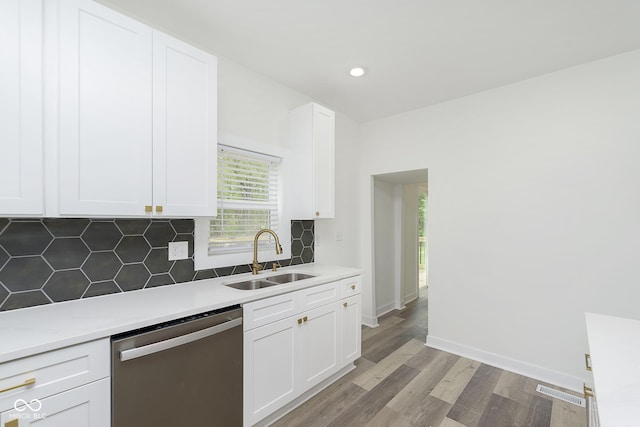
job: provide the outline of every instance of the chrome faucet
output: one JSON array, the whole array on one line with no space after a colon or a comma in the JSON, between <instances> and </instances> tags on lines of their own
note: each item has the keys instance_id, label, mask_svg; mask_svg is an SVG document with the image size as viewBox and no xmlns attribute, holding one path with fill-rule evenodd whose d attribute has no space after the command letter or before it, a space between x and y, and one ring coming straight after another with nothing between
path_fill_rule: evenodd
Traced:
<instances>
[{"instance_id":1,"label":"chrome faucet","mask_svg":"<svg viewBox=\"0 0 640 427\"><path fill-rule=\"evenodd\" d=\"M275 244L276 254L282 254L282 248L280 244L278 235L272 230L268 229L260 229L256 234L254 238L254 245L252 269L252 274L254 275L258 274L259 271L263 269L262 265L258 263L257 257L258 249L258 237L264 233L268 233L272 235L275 239Z\"/></svg>"}]
</instances>

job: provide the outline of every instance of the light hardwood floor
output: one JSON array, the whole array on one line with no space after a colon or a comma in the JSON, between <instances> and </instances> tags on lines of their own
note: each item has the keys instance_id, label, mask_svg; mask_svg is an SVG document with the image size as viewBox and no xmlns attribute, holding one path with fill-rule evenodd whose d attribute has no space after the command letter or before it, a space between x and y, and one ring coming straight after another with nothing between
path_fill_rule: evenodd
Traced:
<instances>
[{"instance_id":1,"label":"light hardwood floor","mask_svg":"<svg viewBox=\"0 0 640 427\"><path fill-rule=\"evenodd\" d=\"M427 299L421 298L408 305L406 309L390 313L382 318L378 328L363 328L362 357L356 361L355 369L272 425L274 426L337 427L355 426L374 427L516 427L586 427L585 409L535 392L537 384L551 385L452 354L424 346L427 330Z\"/></svg>"}]
</instances>

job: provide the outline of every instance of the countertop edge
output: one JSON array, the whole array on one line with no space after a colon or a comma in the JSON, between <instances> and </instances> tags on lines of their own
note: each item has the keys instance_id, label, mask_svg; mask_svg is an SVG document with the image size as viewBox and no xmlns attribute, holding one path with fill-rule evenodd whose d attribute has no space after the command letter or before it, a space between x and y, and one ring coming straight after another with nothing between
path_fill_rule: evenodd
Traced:
<instances>
[{"instance_id":1,"label":"countertop edge","mask_svg":"<svg viewBox=\"0 0 640 427\"><path fill-rule=\"evenodd\" d=\"M225 283L241 281L253 276L249 273L187 282L155 288L121 293L21 309L0 313L0 343L18 339L22 342L4 351L0 350L0 364L69 346L106 338L124 332L208 311L258 300L363 274L361 269L312 263L280 268L279 273L297 271L318 275L314 278L252 291L236 290L223 285ZM183 300L171 311L171 301L165 301L163 306L150 310L150 314L137 316L126 309L120 309L123 305L139 303L144 300L163 300L184 292L182 299L198 298L199 292L220 298L216 302L196 303L191 307L186 307ZM57 323L70 326L82 321L80 314L101 319L94 327L89 319L84 326L80 325L76 331L61 334L58 330L51 333L49 339L41 337L48 334L36 326L37 318L62 315L66 312L69 319L56 319ZM121 310L113 321L104 324L108 312ZM262 278L273 274L269 272L261 274Z\"/></svg>"}]
</instances>

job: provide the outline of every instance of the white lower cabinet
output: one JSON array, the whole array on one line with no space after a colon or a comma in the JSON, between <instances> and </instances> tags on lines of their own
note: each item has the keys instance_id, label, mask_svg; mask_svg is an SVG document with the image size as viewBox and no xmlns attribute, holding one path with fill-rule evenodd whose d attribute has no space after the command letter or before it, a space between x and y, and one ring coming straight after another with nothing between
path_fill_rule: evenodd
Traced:
<instances>
[{"instance_id":1,"label":"white lower cabinet","mask_svg":"<svg viewBox=\"0 0 640 427\"><path fill-rule=\"evenodd\" d=\"M315 386L326 380L360 356L360 294L340 300L341 287L345 285L343 280L245 304L243 308L246 317L244 337L244 426L252 426ZM263 319L272 318L271 323L264 324Z\"/></svg>"},{"instance_id":2,"label":"white lower cabinet","mask_svg":"<svg viewBox=\"0 0 640 427\"><path fill-rule=\"evenodd\" d=\"M293 399L298 393L298 386L296 382L296 373L299 363L297 355L298 326L295 318L287 318L244 333L244 425L250 425L263 418Z\"/></svg>"},{"instance_id":3,"label":"white lower cabinet","mask_svg":"<svg viewBox=\"0 0 640 427\"><path fill-rule=\"evenodd\" d=\"M0 365L0 427L22 427L34 425L45 427L71 426L78 427L107 427L111 425L110 388L110 346L109 339L103 339L60 349L8 362Z\"/></svg>"},{"instance_id":4,"label":"white lower cabinet","mask_svg":"<svg viewBox=\"0 0 640 427\"><path fill-rule=\"evenodd\" d=\"M110 380L106 378L101 380L54 395L40 400L33 399L25 404L20 401L10 410L2 413L0 420L3 427L25 427L35 425L39 427L110 427Z\"/></svg>"},{"instance_id":5,"label":"white lower cabinet","mask_svg":"<svg viewBox=\"0 0 640 427\"><path fill-rule=\"evenodd\" d=\"M344 299L339 302L340 319L341 363L345 365L354 361L361 356L361 300L360 295L355 295Z\"/></svg>"}]
</instances>

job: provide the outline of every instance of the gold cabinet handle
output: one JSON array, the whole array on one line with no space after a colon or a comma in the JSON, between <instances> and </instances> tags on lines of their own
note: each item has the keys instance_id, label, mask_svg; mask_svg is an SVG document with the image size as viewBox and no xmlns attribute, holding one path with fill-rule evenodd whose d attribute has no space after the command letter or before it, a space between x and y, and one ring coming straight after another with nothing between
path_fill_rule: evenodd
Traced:
<instances>
[{"instance_id":1,"label":"gold cabinet handle","mask_svg":"<svg viewBox=\"0 0 640 427\"><path fill-rule=\"evenodd\" d=\"M4 423L4 427L20 427L19 424L19 418L16 418Z\"/></svg>"},{"instance_id":2,"label":"gold cabinet handle","mask_svg":"<svg viewBox=\"0 0 640 427\"><path fill-rule=\"evenodd\" d=\"M0 393L3 393L12 390L28 386L36 383L36 378L28 378L21 384L9 387L4 389L0 389Z\"/></svg>"},{"instance_id":3,"label":"gold cabinet handle","mask_svg":"<svg viewBox=\"0 0 640 427\"><path fill-rule=\"evenodd\" d=\"M590 356L589 354L585 354L585 366L587 371L592 371L592 368Z\"/></svg>"},{"instance_id":4,"label":"gold cabinet handle","mask_svg":"<svg viewBox=\"0 0 640 427\"><path fill-rule=\"evenodd\" d=\"M583 384L583 388L584 396L585 398L594 396L592 388L586 386L586 384Z\"/></svg>"},{"instance_id":5,"label":"gold cabinet handle","mask_svg":"<svg viewBox=\"0 0 640 427\"><path fill-rule=\"evenodd\" d=\"M163 206L159 205L157 206L156 207L156 213L162 213L163 211Z\"/></svg>"},{"instance_id":6,"label":"gold cabinet handle","mask_svg":"<svg viewBox=\"0 0 640 427\"><path fill-rule=\"evenodd\" d=\"M152 211L152 206L150 205L145 205L145 213L151 213Z\"/></svg>"},{"instance_id":7,"label":"gold cabinet handle","mask_svg":"<svg viewBox=\"0 0 640 427\"><path fill-rule=\"evenodd\" d=\"M307 316L304 316L303 319L304 322L307 322L308 320Z\"/></svg>"},{"instance_id":8,"label":"gold cabinet handle","mask_svg":"<svg viewBox=\"0 0 640 427\"><path fill-rule=\"evenodd\" d=\"M348 303L344 302L346 303L343 303L343 307L347 308L348 307Z\"/></svg>"},{"instance_id":9,"label":"gold cabinet handle","mask_svg":"<svg viewBox=\"0 0 640 427\"><path fill-rule=\"evenodd\" d=\"M315 216L320 216L320 212L318 211L316 211L315 214Z\"/></svg>"},{"instance_id":10,"label":"gold cabinet handle","mask_svg":"<svg viewBox=\"0 0 640 427\"><path fill-rule=\"evenodd\" d=\"M297 319L297 323L300 325L302 323L302 319Z\"/></svg>"},{"instance_id":11,"label":"gold cabinet handle","mask_svg":"<svg viewBox=\"0 0 640 427\"><path fill-rule=\"evenodd\" d=\"M351 285L351 289L354 290L356 289L356 286L355 285Z\"/></svg>"}]
</instances>

